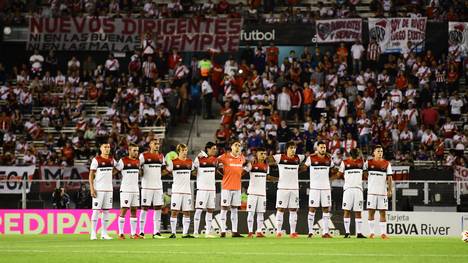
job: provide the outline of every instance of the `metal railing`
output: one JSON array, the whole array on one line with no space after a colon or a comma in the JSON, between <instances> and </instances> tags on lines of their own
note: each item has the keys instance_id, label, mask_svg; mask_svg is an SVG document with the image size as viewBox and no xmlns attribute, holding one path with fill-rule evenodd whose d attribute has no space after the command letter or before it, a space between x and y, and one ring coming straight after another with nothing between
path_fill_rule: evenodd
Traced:
<instances>
[{"instance_id":1,"label":"metal railing","mask_svg":"<svg viewBox=\"0 0 468 263\"><path fill-rule=\"evenodd\" d=\"M456 207L464 204L463 196L468 197L468 181L394 181L390 206L390 210L397 211L411 211L416 208L433 207ZM10 194L11 199L17 197L17 201L21 202L20 208L24 209L28 208L28 201L33 201L38 199L46 200L46 198L37 197L43 195L50 195L54 188L63 187L70 193L77 192L82 184L88 185L88 180L84 179L54 179L44 180L40 179L28 180L25 176L21 179L0 179L0 198L4 194ZM334 209L341 209L341 204L343 180L336 180L332 182L332 196ZM276 197L276 183L267 182L267 202L274 205ZM308 195L309 180L299 180L301 205ZM171 194L171 188L172 180L164 179L163 182L164 189L167 194ZM243 193L247 189L249 180L244 178L242 181ZM118 192L120 180L114 179L114 191ZM4 192L8 183L10 187L15 186L16 191ZM196 193L196 180L192 180L192 192ZM216 180L218 194L220 191L220 186L221 180ZM366 192L368 182L364 182L364 192Z\"/></svg>"}]
</instances>

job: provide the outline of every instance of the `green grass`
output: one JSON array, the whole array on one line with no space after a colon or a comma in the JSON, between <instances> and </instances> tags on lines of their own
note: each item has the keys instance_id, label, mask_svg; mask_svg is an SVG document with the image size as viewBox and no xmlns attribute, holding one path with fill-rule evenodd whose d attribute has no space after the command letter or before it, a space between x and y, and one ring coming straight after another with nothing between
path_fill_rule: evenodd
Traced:
<instances>
[{"instance_id":1,"label":"green grass","mask_svg":"<svg viewBox=\"0 0 468 263\"><path fill-rule=\"evenodd\" d=\"M113 240L104 240L90 241L88 235L60 235L56 236L48 235L2 235L0 239L0 262L26 262L30 263L55 262L65 263L84 262L200 262L215 262L219 263L240 262L282 262L374 262L444 262L468 262L468 244L463 242L458 238L413 238L393 237L389 240L373 239L345 239L338 237L331 239L322 239L318 237L311 239L304 237L297 239L292 239L285 237L278 239L271 237L264 239L233 239L229 237L225 239L181 239L179 235L177 239Z\"/></svg>"}]
</instances>

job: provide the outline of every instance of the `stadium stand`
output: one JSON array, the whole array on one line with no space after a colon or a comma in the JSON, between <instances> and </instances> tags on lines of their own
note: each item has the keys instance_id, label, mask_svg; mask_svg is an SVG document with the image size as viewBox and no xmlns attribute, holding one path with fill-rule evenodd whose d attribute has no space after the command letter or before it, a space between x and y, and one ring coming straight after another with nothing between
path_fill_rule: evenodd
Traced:
<instances>
[{"instance_id":1,"label":"stadium stand","mask_svg":"<svg viewBox=\"0 0 468 263\"><path fill-rule=\"evenodd\" d=\"M283 61L275 61L279 54L269 54L275 46L258 46L252 49L243 49L242 54L230 64L212 56L212 62L227 74L211 81L219 102L224 106L222 124L216 135L220 145L233 138L241 138L248 148L263 145L273 152L281 148L285 141L292 139L299 143L301 152L310 152L312 148L308 139L324 139L337 157L354 147L366 147L378 143L383 144L389 159L427 165L441 159L450 164L454 155L456 162L465 163L467 140L466 87L467 63L461 61L462 53L455 56L433 55L429 47L425 53L410 52L400 55L384 55L371 52L372 46L357 43L334 48L331 52L325 49L306 50L301 54L292 54ZM53 164L82 162L94 155L95 142L110 135L114 152L119 153L119 147L154 136L163 137L168 123L175 120L186 121L191 98L188 83L195 76L193 64L185 63L190 72L183 77L185 85L175 85L168 53L156 58L154 72L145 67L144 54L135 53L130 60L115 58L111 55L106 60L96 61L92 58L73 58L66 63L66 67L59 67L58 58L53 51L48 54L38 52L31 54L29 61L2 65L0 71L3 84L1 90L2 164L20 164L35 161L25 157L29 152L36 156L35 162ZM5 1L1 7L4 26L26 25L28 16L71 16L94 15L117 17L127 16L153 18L192 16L244 17L248 21L263 21L269 23L294 23L311 22L319 18L352 17L426 16L435 21L466 19L466 8L461 1L432 1L425 3L418 1L335 1L327 0L289 1L279 4L274 1L208 1L57 1ZM353 55L360 56L361 65L352 59ZM173 106L178 102L182 103L180 111ZM234 71L232 75L230 69L241 69L242 73ZM376 64L369 63L374 54Z\"/></svg>"}]
</instances>

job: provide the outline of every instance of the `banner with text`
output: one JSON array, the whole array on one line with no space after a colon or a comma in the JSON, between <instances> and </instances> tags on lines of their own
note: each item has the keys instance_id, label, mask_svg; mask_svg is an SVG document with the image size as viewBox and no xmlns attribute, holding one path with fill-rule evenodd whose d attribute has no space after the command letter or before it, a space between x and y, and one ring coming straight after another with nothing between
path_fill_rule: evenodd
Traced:
<instances>
[{"instance_id":1,"label":"banner with text","mask_svg":"<svg viewBox=\"0 0 468 263\"><path fill-rule=\"evenodd\" d=\"M193 18L167 19L144 19L122 18L115 19L104 17L65 17L61 18L31 17L29 21L29 32L27 46L27 50L50 50L50 49L71 51L78 50L124 52L132 51L141 47L142 36L150 31L157 46L167 52L172 49L176 49L180 51L206 51L211 48L224 52L238 51L243 20L238 18L224 18L202 19Z\"/></svg>"},{"instance_id":2,"label":"banner with text","mask_svg":"<svg viewBox=\"0 0 468 263\"><path fill-rule=\"evenodd\" d=\"M393 176L393 180L409 180L410 178L410 166L392 166Z\"/></svg>"},{"instance_id":3,"label":"banner with text","mask_svg":"<svg viewBox=\"0 0 468 263\"><path fill-rule=\"evenodd\" d=\"M409 212L387 211L387 233L391 235L418 236L460 236L462 230L468 228L468 213L444 212ZM369 235L369 227L367 223L365 223L362 230L364 235ZM368 222L368 211L363 211L362 216L363 222ZM376 213L375 221L379 223L379 213ZM380 235L380 231L379 227L375 227L376 233Z\"/></svg>"},{"instance_id":4,"label":"banner with text","mask_svg":"<svg viewBox=\"0 0 468 263\"><path fill-rule=\"evenodd\" d=\"M82 210L78 209L68 210L37 209L25 210L13 210L0 209L0 234L85 234L89 234L91 226L91 218L92 210ZM109 223L108 230L110 234L118 234L118 218L120 213L118 209L112 209L109 214ZM129 213L127 213L125 226L124 229L125 233L130 233ZM153 233L153 224L148 223L145 227L145 233ZM152 218L155 211L149 208L147 218ZM98 223L99 233L101 226L101 219Z\"/></svg>"},{"instance_id":5,"label":"banner with text","mask_svg":"<svg viewBox=\"0 0 468 263\"><path fill-rule=\"evenodd\" d=\"M468 52L468 22L449 22L448 27L449 40L449 44L459 45L461 50Z\"/></svg>"},{"instance_id":6,"label":"banner with text","mask_svg":"<svg viewBox=\"0 0 468 263\"><path fill-rule=\"evenodd\" d=\"M31 185L35 170L35 166L0 166L0 194L21 194L23 190L23 187L25 187L27 193L29 193ZM26 186L24 183L24 179L26 179Z\"/></svg>"},{"instance_id":7,"label":"banner with text","mask_svg":"<svg viewBox=\"0 0 468 263\"><path fill-rule=\"evenodd\" d=\"M464 168L466 167L456 165L454 168L454 180L456 181L460 181L461 183L461 194L468 194L468 168Z\"/></svg>"},{"instance_id":8,"label":"banner with text","mask_svg":"<svg viewBox=\"0 0 468 263\"><path fill-rule=\"evenodd\" d=\"M76 190L80 189L82 182L72 181L67 180L87 180L89 175L89 171L88 166L82 165L78 165L74 166L40 166L40 175L42 180L43 180L40 184L40 192L53 192L56 186L58 180L64 183L64 187L68 190ZM86 181L83 183L87 183Z\"/></svg>"},{"instance_id":9,"label":"banner with text","mask_svg":"<svg viewBox=\"0 0 468 263\"><path fill-rule=\"evenodd\" d=\"M415 52L420 52L423 50L424 46L426 27L427 18L423 17L419 18L369 18L368 22L369 26L369 39L376 39L383 53L401 53L409 49L413 50ZM411 47L407 46L409 42L411 42Z\"/></svg>"},{"instance_id":10,"label":"banner with text","mask_svg":"<svg viewBox=\"0 0 468 263\"><path fill-rule=\"evenodd\" d=\"M353 42L357 40L361 40L362 36L362 19L333 19L331 20L317 20L316 25L316 37L318 43L348 42Z\"/></svg>"}]
</instances>

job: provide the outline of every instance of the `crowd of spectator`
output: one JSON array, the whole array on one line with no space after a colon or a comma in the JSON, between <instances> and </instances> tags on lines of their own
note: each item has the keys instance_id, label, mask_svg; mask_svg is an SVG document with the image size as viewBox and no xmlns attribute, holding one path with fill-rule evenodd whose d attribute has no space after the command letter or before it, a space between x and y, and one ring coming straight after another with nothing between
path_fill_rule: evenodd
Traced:
<instances>
[{"instance_id":1,"label":"crowd of spectator","mask_svg":"<svg viewBox=\"0 0 468 263\"><path fill-rule=\"evenodd\" d=\"M187 122L190 114L203 114L205 118L213 118L212 107L213 99L221 105L221 124L215 136L221 149L232 138L240 139L247 150L262 146L272 152L281 151L287 141L296 140L299 152L313 151L313 141L325 140L337 160L353 148L360 147L366 152L372 144L382 144L389 159L402 161L423 160L437 160L449 165L455 163L466 163L463 154L468 143L466 119L462 114L467 108L466 89L459 84L461 79L467 80L468 62L466 51L455 45L450 46L448 55L436 56L429 49L421 54L409 49L400 54L383 55L376 42L372 41L366 46L359 42L339 45L333 52L317 47L305 47L301 55L292 50L283 61L279 61L279 48L272 43L267 47L260 45L242 50L239 59L233 55L225 62L213 53L208 53L200 58L193 56L190 62L183 63L182 56L175 49L167 54L155 48L150 37L143 40L142 47L127 59L115 57L110 53L106 60L91 56L80 58L71 52L59 57L53 49L47 52L34 51L27 62L11 65L0 64L0 144L3 153L0 159L2 165L25 164L72 165L76 159L88 159L95 154L95 144L107 139L118 158L126 153L126 145L131 142L144 146L155 134L142 132L140 128ZM191 13L208 14L232 13L236 10L226 1L189 5L184 1L175 1L157 6L151 1L57 1L50 1L50 15L60 15L103 12L97 15L136 13L142 7L140 15L146 17L174 17ZM44 12L44 7L33 1L3 1L0 10L9 10L7 16L21 14L25 11ZM263 10L271 9L271 1L252 1L248 3ZM320 17L335 17L335 12L323 11L321 6ZM431 5L447 7L447 1L431 1ZM454 0L450 8L460 9L461 2ZM36 148L32 141L40 142L43 146ZM336 4L357 4L356 0ZM64 128L72 129L70 133L63 132ZM412 5L420 6L417 1L411 1ZM298 4L288 0L290 6Z\"/></svg>"},{"instance_id":2,"label":"crowd of spectator","mask_svg":"<svg viewBox=\"0 0 468 263\"><path fill-rule=\"evenodd\" d=\"M175 52L170 56L161 52L154 57L145 55L146 60L137 50L132 56L129 63L122 63L111 54L107 59L98 63L93 56L89 56L81 61L71 54L65 68L59 66L60 62L54 51L44 55L36 50L31 56L28 63L17 65L0 65L0 143L3 153L0 162L5 165L16 164L40 164L57 165L61 164L72 165L75 159L88 159L95 154L95 144L107 139L118 157L126 154L127 143L137 143L143 146L156 135L151 129L146 133L142 132L143 127L165 126L172 120L171 115L181 107L187 108L187 93L189 69L181 63L179 55ZM172 121L187 121L187 115L183 114L180 118ZM180 67L187 69L183 74L176 70ZM38 142L43 146L36 149L34 142ZM66 128L71 132L65 133ZM20 159L15 157L22 154Z\"/></svg>"},{"instance_id":3,"label":"crowd of spectator","mask_svg":"<svg viewBox=\"0 0 468 263\"><path fill-rule=\"evenodd\" d=\"M298 153L309 153L313 151L314 143L319 140L327 142L329 150L337 162L352 149L358 147L366 153L371 145L380 144L384 147L386 158L403 162L434 160L447 165L466 164L464 152L468 144L468 126L466 117L461 116L466 111L467 99L466 89L459 84L462 77L467 78L468 59L463 60L464 54L451 46L448 56L435 57L430 49L419 54L409 50L400 55L394 54L389 55L381 54L377 44L372 40L366 48L360 41L348 46L343 43L333 52L306 48L300 56L293 51L282 61L278 61L279 49L272 43L267 47L258 46L251 50L243 50L240 63L230 58L224 65L224 79L218 84L219 78L212 78L212 85L223 89L221 125L215 134L221 149L231 138L240 139L247 150L265 146L270 152L283 151L286 142L293 140L298 144Z\"/></svg>"},{"instance_id":4,"label":"crowd of spectator","mask_svg":"<svg viewBox=\"0 0 468 263\"><path fill-rule=\"evenodd\" d=\"M229 1L225 0L214 1L174 0L166 1L142 0L106 0L102 1L90 0L49 0L47 5L43 5L43 1L8 0L0 2L0 19L6 25L27 25L27 16L54 17L91 15L96 16L106 16L116 18L128 17L149 18L174 18L184 16L195 16L203 18L220 16L237 17L242 17L246 19L271 23L293 23L312 22L317 19L355 17L390 17L413 16L426 16L430 19L438 21L464 21L467 17L467 1L457 0L374 0L366 3L369 11L362 11L362 8L356 8L361 4L361 0L337 0L333 4L326 1L286 0L282 1L268 0Z\"/></svg>"}]
</instances>

